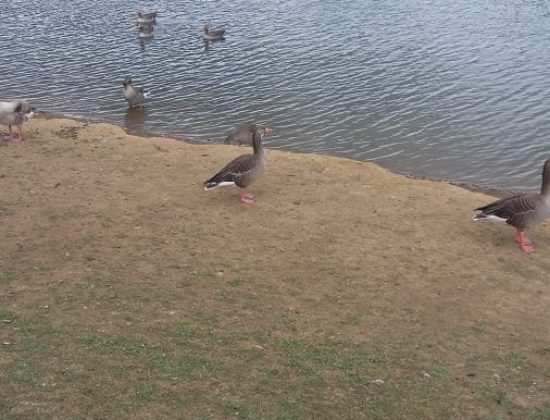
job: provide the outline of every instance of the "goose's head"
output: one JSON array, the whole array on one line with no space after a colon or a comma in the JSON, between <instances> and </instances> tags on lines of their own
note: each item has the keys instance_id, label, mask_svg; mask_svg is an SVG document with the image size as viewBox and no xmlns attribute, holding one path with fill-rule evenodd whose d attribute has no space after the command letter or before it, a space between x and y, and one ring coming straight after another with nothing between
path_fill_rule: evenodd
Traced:
<instances>
[{"instance_id":1,"label":"goose's head","mask_svg":"<svg viewBox=\"0 0 550 420\"><path fill-rule=\"evenodd\" d=\"M34 110L27 101L23 100L22 100L18 102L16 107L15 109L15 113L24 114L26 114Z\"/></svg>"},{"instance_id":2,"label":"goose's head","mask_svg":"<svg viewBox=\"0 0 550 420\"><path fill-rule=\"evenodd\" d=\"M124 88L128 88L127 87L132 85L132 81L130 77L126 77L122 83Z\"/></svg>"},{"instance_id":3,"label":"goose's head","mask_svg":"<svg viewBox=\"0 0 550 420\"><path fill-rule=\"evenodd\" d=\"M273 132L273 128L269 126L264 126L262 127L263 129L263 134L271 134Z\"/></svg>"},{"instance_id":4,"label":"goose's head","mask_svg":"<svg viewBox=\"0 0 550 420\"><path fill-rule=\"evenodd\" d=\"M36 108L32 107L28 109L28 111L23 114L23 121L25 122L32 118L35 114Z\"/></svg>"},{"instance_id":5,"label":"goose's head","mask_svg":"<svg viewBox=\"0 0 550 420\"><path fill-rule=\"evenodd\" d=\"M260 137L262 137L266 134L270 134L273 132L273 128L269 126L259 125L257 125L255 129L258 135L260 135Z\"/></svg>"}]
</instances>

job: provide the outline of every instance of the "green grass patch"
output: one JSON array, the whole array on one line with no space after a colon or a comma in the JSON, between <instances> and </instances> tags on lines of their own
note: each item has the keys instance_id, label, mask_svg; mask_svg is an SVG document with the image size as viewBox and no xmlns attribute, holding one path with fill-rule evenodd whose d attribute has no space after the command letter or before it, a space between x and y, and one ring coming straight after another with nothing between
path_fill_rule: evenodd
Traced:
<instances>
[{"instance_id":1,"label":"green grass patch","mask_svg":"<svg viewBox=\"0 0 550 420\"><path fill-rule=\"evenodd\" d=\"M11 270L2 270L4 271L0 271L0 285L5 285L10 283L14 281L16 277L15 271Z\"/></svg>"},{"instance_id":2,"label":"green grass patch","mask_svg":"<svg viewBox=\"0 0 550 420\"><path fill-rule=\"evenodd\" d=\"M286 419L318 418L323 419L444 419L486 413L495 418L545 419L548 413L548 407L523 407L516 397L527 394L531 383L537 378L537 366L517 352L481 352L462 345L465 341L482 339L485 329L479 326L450 330L447 335L436 336L420 328L413 338L387 335L381 340L361 342L353 339L345 330L360 328L362 315L350 310L335 319L332 331L304 330L314 324L303 323L301 311L282 311L262 317L266 299L261 294L250 297L240 281L217 282L206 294L212 306L180 307L171 290L157 288L153 282L129 286L112 273L88 273L74 284L47 288L47 297L53 302L47 311L30 304L21 308L22 312L0 308L2 340L10 344L0 347L2 366L0 380L7 385L0 390L0 418L66 418L69 411L71 418L179 418L185 412L185 418ZM260 304L253 307L258 319L244 324L238 317L241 308L248 312L252 299ZM467 404L452 398L464 385L471 392ZM453 365L464 364L464 372L453 371ZM455 350L437 350L441 342ZM545 357L546 351L536 351L537 357ZM216 291L223 291L226 297L216 296ZM187 288L177 291L184 295Z\"/></svg>"}]
</instances>

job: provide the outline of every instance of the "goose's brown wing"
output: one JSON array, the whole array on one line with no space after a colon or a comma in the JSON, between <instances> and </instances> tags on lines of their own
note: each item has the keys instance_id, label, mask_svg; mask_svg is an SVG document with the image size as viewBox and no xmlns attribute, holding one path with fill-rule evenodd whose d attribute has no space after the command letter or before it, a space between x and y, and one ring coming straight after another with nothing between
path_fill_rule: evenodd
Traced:
<instances>
[{"instance_id":1,"label":"goose's brown wing","mask_svg":"<svg viewBox=\"0 0 550 420\"><path fill-rule=\"evenodd\" d=\"M241 187L246 187L254 180L255 174L255 169L259 163L259 157L253 154L249 154L245 155L241 155L230 162L214 176L205 182L205 186L208 188L212 188L226 182L232 182Z\"/></svg>"},{"instance_id":2,"label":"goose's brown wing","mask_svg":"<svg viewBox=\"0 0 550 420\"><path fill-rule=\"evenodd\" d=\"M483 217L494 216L506 220L507 223L520 229L527 228L536 217L537 213L537 207L540 200L540 196L536 194L519 194L501 199L482 207L476 209Z\"/></svg>"}]
</instances>

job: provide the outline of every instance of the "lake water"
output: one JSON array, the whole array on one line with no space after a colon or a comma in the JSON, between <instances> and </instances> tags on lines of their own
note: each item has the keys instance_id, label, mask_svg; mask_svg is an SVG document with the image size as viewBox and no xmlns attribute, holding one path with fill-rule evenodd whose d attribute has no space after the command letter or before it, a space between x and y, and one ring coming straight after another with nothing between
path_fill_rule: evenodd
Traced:
<instances>
[{"instance_id":1,"label":"lake water","mask_svg":"<svg viewBox=\"0 0 550 420\"><path fill-rule=\"evenodd\" d=\"M222 140L236 124L248 121L270 122L277 132L264 140L268 148L321 153L373 161L391 169L417 175L508 189L537 189L542 162L550 156L550 10L548 1L492 0L316 0L154 1L4 0L0 12L0 98L28 97L40 110L116 123L134 131L156 132L200 141L208 139ZM145 113L128 113L121 91L121 82L128 75L151 92ZM153 41L143 44L138 39L135 24L135 10L152 11L160 12ZM204 23L226 27L226 40L206 48L199 35Z\"/></svg>"}]
</instances>

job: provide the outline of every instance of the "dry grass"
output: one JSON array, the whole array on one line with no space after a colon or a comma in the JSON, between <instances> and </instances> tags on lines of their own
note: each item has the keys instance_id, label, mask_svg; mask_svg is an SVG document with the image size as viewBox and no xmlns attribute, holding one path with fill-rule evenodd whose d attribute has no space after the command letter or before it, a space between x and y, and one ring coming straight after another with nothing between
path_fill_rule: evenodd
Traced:
<instances>
[{"instance_id":1,"label":"dry grass","mask_svg":"<svg viewBox=\"0 0 550 420\"><path fill-rule=\"evenodd\" d=\"M269 172L255 187L258 200L252 207L239 204L235 190L202 191L201 182L243 149L227 146L195 146L167 139L134 137L113 126L61 120L32 120L27 146L7 145L0 148L0 328L0 417L4 419L155 418L216 419L357 419L550 419L550 275L550 229L545 226L533 233L539 252L529 257L516 248L510 228L471 222L471 209L491 198L443 183L406 179L371 164L319 156L269 152Z\"/></svg>"}]
</instances>

